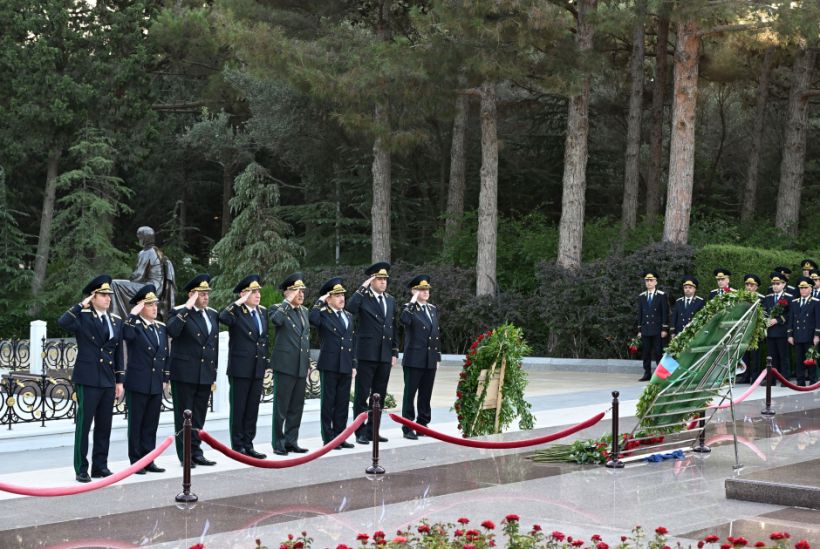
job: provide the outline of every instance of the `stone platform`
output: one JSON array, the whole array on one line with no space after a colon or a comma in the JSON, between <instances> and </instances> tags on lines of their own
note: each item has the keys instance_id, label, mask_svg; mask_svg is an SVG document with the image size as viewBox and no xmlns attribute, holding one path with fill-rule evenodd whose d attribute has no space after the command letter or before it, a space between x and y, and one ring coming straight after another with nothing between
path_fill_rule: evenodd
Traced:
<instances>
[{"instance_id":1,"label":"stone platform","mask_svg":"<svg viewBox=\"0 0 820 549\"><path fill-rule=\"evenodd\" d=\"M726 479L726 497L734 499L798 507L820 510L820 459L812 460L756 472L737 478Z\"/></svg>"}]
</instances>

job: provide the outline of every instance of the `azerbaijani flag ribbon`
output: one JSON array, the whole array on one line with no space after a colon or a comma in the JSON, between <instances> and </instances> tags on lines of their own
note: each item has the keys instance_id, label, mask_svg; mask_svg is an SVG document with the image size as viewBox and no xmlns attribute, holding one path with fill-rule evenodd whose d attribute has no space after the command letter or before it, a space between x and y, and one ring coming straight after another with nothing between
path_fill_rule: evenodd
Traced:
<instances>
[{"instance_id":1,"label":"azerbaijani flag ribbon","mask_svg":"<svg viewBox=\"0 0 820 549\"><path fill-rule=\"evenodd\" d=\"M654 373L657 377L664 380L668 379L677 368L678 368L679 364L670 354L664 354Z\"/></svg>"}]
</instances>

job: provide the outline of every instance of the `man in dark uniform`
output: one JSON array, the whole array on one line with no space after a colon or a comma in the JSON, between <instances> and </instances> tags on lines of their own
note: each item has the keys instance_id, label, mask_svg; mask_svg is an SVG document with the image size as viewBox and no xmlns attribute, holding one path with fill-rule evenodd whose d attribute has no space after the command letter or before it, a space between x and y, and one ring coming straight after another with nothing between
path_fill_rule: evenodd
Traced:
<instances>
[{"instance_id":1,"label":"man in dark uniform","mask_svg":"<svg viewBox=\"0 0 820 549\"><path fill-rule=\"evenodd\" d=\"M229 348L227 372L230 384L230 424L231 446L235 451L259 459L264 459L266 455L256 451L253 442L256 432L256 427L265 371L269 367L268 350L268 321L265 307L260 305L261 294L260 275L250 275L242 280L233 290L240 296L237 300L221 311L219 318L221 323L229 327Z\"/></svg>"},{"instance_id":2,"label":"man in dark uniform","mask_svg":"<svg viewBox=\"0 0 820 549\"><path fill-rule=\"evenodd\" d=\"M440 346L439 317L436 307L429 303L430 291L430 275L423 274L415 277L408 284L412 294L410 302L405 304L400 315L400 321L404 327L404 353L402 363L405 383L402 406L402 417L426 426L431 422L431 399L436 372L441 360ZM402 427L404 438L415 440L419 435L407 427ZM418 393L418 417L415 410L416 393Z\"/></svg>"},{"instance_id":3,"label":"man in dark uniform","mask_svg":"<svg viewBox=\"0 0 820 549\"><path fill-rule=\"evenodd\" d=\"M716 280L717 288L710 291L707 297L706 301L709 301L718 295L734 291L730 286L730 278L732 273L727 269L721 267L714 269L713 274Z\"/></svg>"},{"instance_id":4,"label":"man in dark uniform","mask_svg":"<svg viewBox=\"0 0 820 549\"><path fill-rule=\"evenodd\" d=\"M310 328L307 309L303 305L306 287L303 282L304 274L296 272L290 275L278 286L284 293L284 301L269 311L270 319L276 330L275 340L271 362L274 373L274 389L272 443L275 455L286 455L290 452L303 453L308 451L298 445L298 438L305 398L306 383L309 367L309 338Z\"/></svg>"},{"instance_id":5,"label":"man in dark uniform","mask_svg":"<svg viewBox=\"0 0 820 549\"><path fill-rule=\"evenodd\" d=\"M796 355L797 384L801 386L806 386L807 377L813 384L817 379L817 365L807 366L803 363L810 347L816 347L820 341L820 300L811 297L812 281L807 277L800 277L797 281L797 287L800 295L792 300L790 311L788 327L788 342L795 347Z\"/></svg>"},{"instance_id":6,"label":"man in dark uniform","mask_svg":"<svg viewBox=\"0 0 820 549\"><path fill-rule=\"evenodd\" d=\"M649 270L642 273L645 283L646 291L639 295L637 306L637 323L638 336L641 340L644 375L638 381L649 381L651 377L651 363L653 359L657 363L661 358L663 339L667 337L669 313L669 306L666 294L656 289L657 279L655 271Z\"/></svg>"},{"instance_id":7,"label":"man in dark uniform","mask_svg":"<svg viewBox=\"0 0 820 549\"><path fill-rule=\"evenodd\" d=\"M168 340L165 325L156 320L158 312L158 298L153 284L146 284L129 300L133 306L123 328L123 338L127 351L127 364L125 378L125 390L128 415L128 448L129 460L133 464L155 449L163 392L169 383L170 373L168 366ZM147 472L162 473L164 469L152 462L136 474L143 474Z\"/></svg>"},{"instance_id":8,"label":"man in dark uniform","mask_svg":"<svg viewBox=\"0 0 820 549\"><path fill-rule=\"evenodd\" d=\"M797 289L792 285L789 284L790 277L792 273L791 269L783 266L778 266L773 269L773 271L777 272L785 279L786 283L785 290L789 293L794 296L798 295Z\"/></svg>"},{"instance_id":9,"label":"man in dark uniform","mask_svg":"<svg viewBox=\"0 0 820 549\"><path fill-rule=\"evenodd\" d=\"M346 306L347 310L357 318L357 328L358 332L356 357L358 361L354 395L354 416L371 409L370 396L375 393L381 395L382 403L386 395L391 368L396 365L398 354L398 340L396 330L397 308L395 298L386 293L390 264L386 262L377 262L366 269L364 273L370 276L351 297ZM372 439L372 416L366 424L361 426L357 431L356 441L360 444L368 444ZM380 435L379 440L386 443L387 438Z\"/></svg>"},{"instance_id":10,"label":"man in dark uniform","mask_svg":"<svg viewBox=\"0 0 820 549\"><path fill-rule=\"evenodd\" d=\"M802 275L810 277L812 270L820 270L820 268L816 262L811 259L804 259L801 263Z\"/></svg>"},{"instance_id":11,"label":"man in dark uniform","mask_svg":"<svg viewBox=\"0 0 820 549\"><path fill-rule=\"evenodd\" d=\"M697 278L688 274L682 280L682 287L684 295L677 299L672 309L672 319L670 325L670 329L673 337L682 332L685 327L689 324L697 312L705 306L705 301L700 297L695 295L699 282Z\"/></svg>"},{"instance_id":12,"label":"man in dark uniform","mask_svg":"<svg viewBox=\"0 0 820 549\"><path fill-rule=\"evenodd\" d=\"M760 372L761 367L760 354L759 349L749 349L744 355L742 360L746 366L746 371L737 376L736 383L750 383L756 379ZM761 282L760 277L755 274L750 273L743 276L745 289L746 291L757 295L762 304L766 297L758 292Z\"/></svg>"},{"instance_id":13,"label":"man in dark uniform","mask_svg":"<svg viewBox=\"0 0 820 549\"><path fill-rule=\"evenodd\" d=\"M813 282L812 297L820 299L820 270L816 269L811 269L809 276Z\"/></svg>"},{"instance_id":14,"label":"man in dark uniform","mask_svg":"<svg viewBox=\"0 0 820 549\"><path fill-rule=\"evenodd\" d=\"M790 306L793 296L785 291L786 279L778 272L772 272L770 276L772 291L764 298L762 303L767 317L766 347L768 356L772 357L772 366L778 369L785 377L789 377L790 365L790 354L787 342L787 332Z\"/></svg>"},{"instance_id":15,"label":"man in dark uniform","mask_svg":"<svg viewBox=\"0 0 820 549\"><path fill-rule=\"evenodd\" d=\"M123 370L121 346L122 319L107 312L111 302L111 276L100 275L87 284L82 293L87 296L82 302L73 306L59 318L58 323L62 328L75 334L77 342L77 356L72 375L72 382L77 403L75 429L74 461L75 477L78 482L86 483L91 481L88 471L88 439L92 421L94 425L94 436L91 469L91 476L97 478L107 477L112 474L107 464L114 400L123 396Z\"/></svg>"},{"instance_id":16,"label":"man in dark uniform","mask_svg":"<svg viewBox=\"0 0 820 549\"><path fill-rule=\"evenodd\" d=\"M216 379L218 348L218 316L216 311L209 307L210 275L201 274L196 276L183 287L188 296L186 303L171 309L166 327L168 335L173 338L170 359L170 376L174 407L175 431L179 434L176 439L176 448L179 459L183 460L182 413L186 408L192 411L192 425L195 430L192 434L192 464L207 466L215 465L215 462L204 457L199 438L196 430L203 428L206 417L212 386Z\"/></svg>"},{"instance_id":17,"label":"man in dark uniform","mask_svg":"<svg viewBox=\"0 0 820 549\"><path fill-rule=\"evenodd\" d=\"M352 378L356 373L355 344L355 332L352 314L344 310L346 290L340 277L334 277L325 282L320 291L321 296L310 311L309 322L319 331L320 351L317 368L320 374L321 392L321 431L322 441L326 444L336 437L346 428L349 409L349 401ZM353 444L344 441L334 449L353 448Z\"/></svg>"}]
</instances>

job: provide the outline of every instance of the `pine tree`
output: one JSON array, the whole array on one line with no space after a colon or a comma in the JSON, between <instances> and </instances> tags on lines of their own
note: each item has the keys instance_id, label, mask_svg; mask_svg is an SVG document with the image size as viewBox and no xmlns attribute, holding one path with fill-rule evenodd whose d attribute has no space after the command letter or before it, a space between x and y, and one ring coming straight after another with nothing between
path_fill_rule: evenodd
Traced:
<instances>
[{"instance_id":1,"label":"pine tree","mask_svg":"<svg viewBox=\"0 0 820 549\"><path fill-rule=\"evenodd\" d=\"M0 165L0 286L3 290L0 294L0 307L4 312L0 319L0 332L5 337L9 337L13 334L20 336L26 332L26 306L32 272L27 262L33 251L27 241L27 237L19 227L16 217L24 214L11 208L7 194L5 171Z\"/></svg>"}]
</instances>

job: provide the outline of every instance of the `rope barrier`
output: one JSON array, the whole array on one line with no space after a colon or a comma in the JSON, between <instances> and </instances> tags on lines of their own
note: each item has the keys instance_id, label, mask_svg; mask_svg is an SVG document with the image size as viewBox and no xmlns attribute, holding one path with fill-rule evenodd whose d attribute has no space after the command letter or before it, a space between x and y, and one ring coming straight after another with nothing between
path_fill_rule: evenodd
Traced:
<instances>
[{"instance_id":1,"label":"rope barrier","mask_svg":"<svg viewBox=\"0 0 820 549\"><path fill-rule=\"evenodd\" d=\"M127 468L102 479L83 485L60 487L26 487L4 483L0 483L0 491L29 496L48 497L71 495L88 492L109 486L132 475L147 466L166 450L174 441L174 436L168 436L157 448Z\"/></svg>"},{"instance_id":2,"label":"rope barrier","mask_svg":"<svg viewBox=\"0 0 820 549\"><path fill-rule=\"evenodd\" d=\"M204 430L199 431L200 440L207 443L214 449L228 457L244 464L260 468L279 469L301 465L321 457L343 442L367 420L368 412L362 412L345 430L332 440L320 448L301 457L281 460L275 460L259 459L237 452L221 443Z\"/></svg>"},{"instance_id":3,"label":"rope barrier","mask_svg":"<svg viewBox=\"0 0 820 549\"><path fill-rule=\"evenodd\" d=\"M439 432L392 413L388 415L392 420L408 428L441 441L463 446L486 449L507 449L528 447L546 443L565 437L587 428L599 422L606 414L602 412L581 423L558 432L537 438L514 441L484 441L460 438Z\"/></svg>"},{"instance_id":4,"label":"rope barrier","mask_svg":"<svg viewBox=\"0 0 820 549\"><path fill-rule=\"evenodd\" d=\"M784 377L776 368L772 368L772 372L777 379L785 386L793 390L801 392L810 392L816 390L820 387L820 381L812 385L806 386L800 386L796 385Z\"/></svg>"},{"instance_id":5,"label":"rope barrier","mask_svg":"<svg viewBox=\"0 0 820 549\"><path fill-rule=\"evenodd\" d=\"M714 404L710 404L707 408L728 409L732 404L738 404L742 402L751 395L754 391L763 381L767 375L767 370L762 370L758 377L744 393L732 400L732 403L724 402L718 405Z\"/></svg>"}]
</instances>

